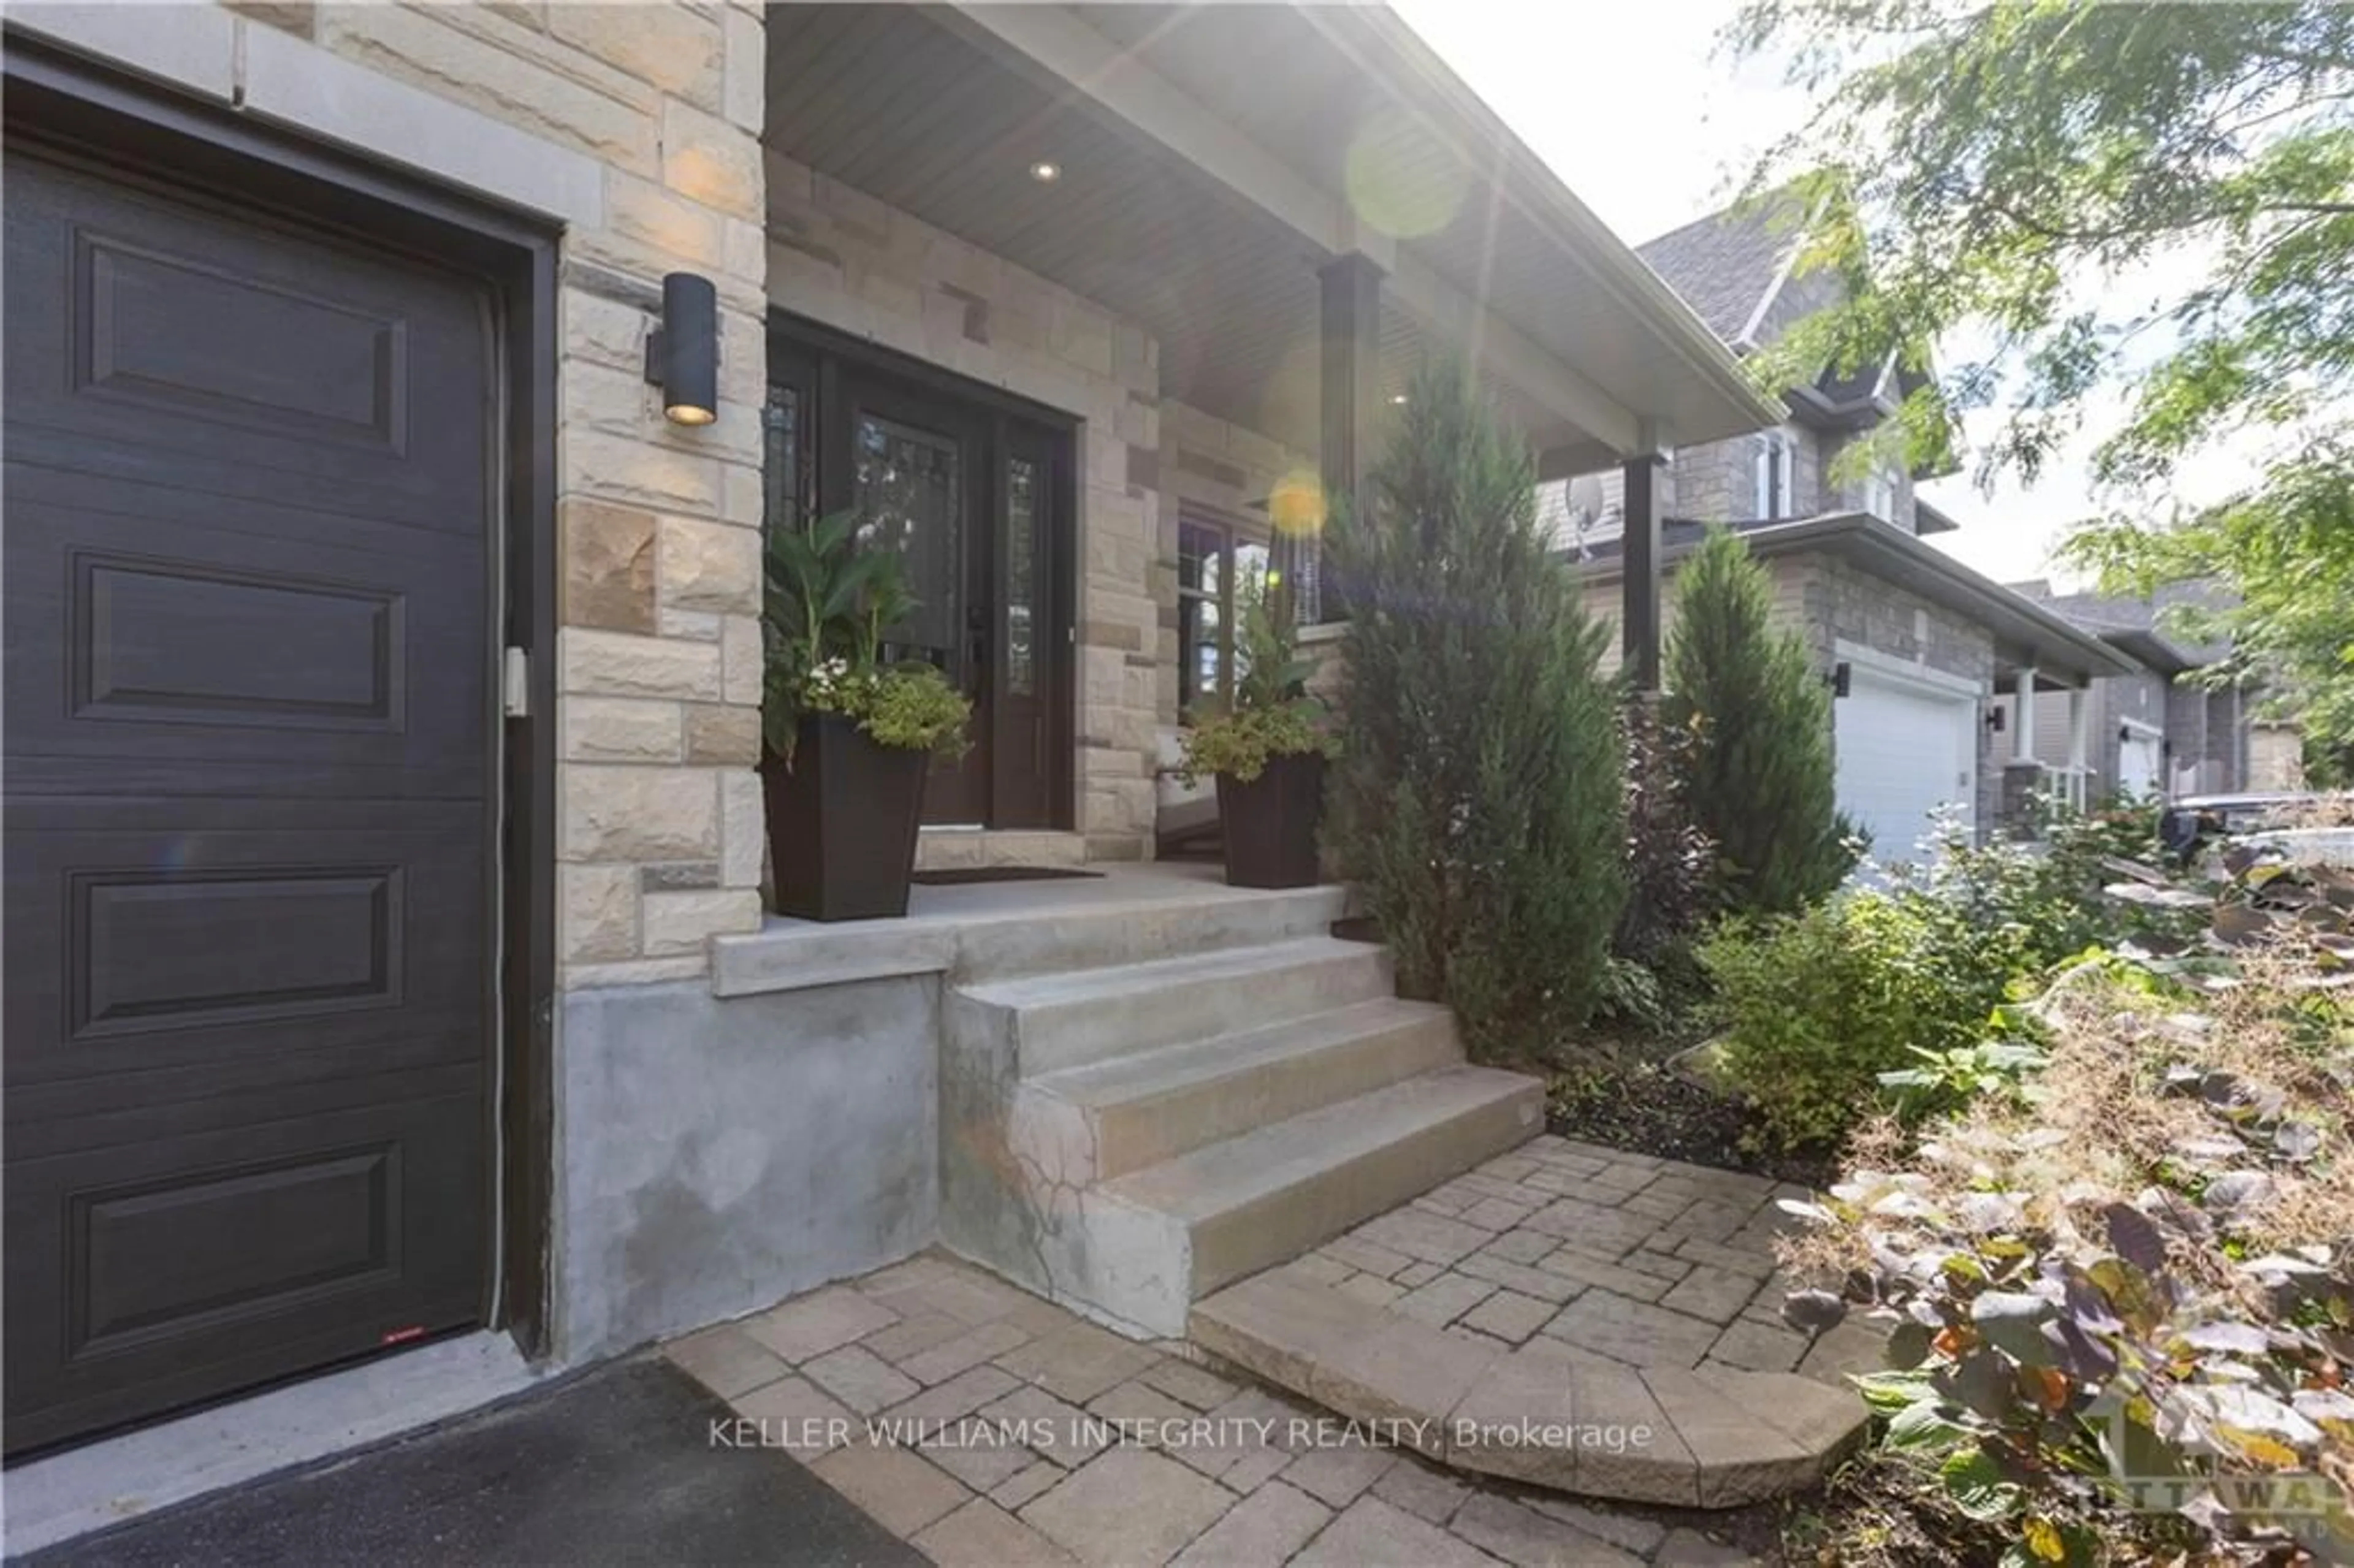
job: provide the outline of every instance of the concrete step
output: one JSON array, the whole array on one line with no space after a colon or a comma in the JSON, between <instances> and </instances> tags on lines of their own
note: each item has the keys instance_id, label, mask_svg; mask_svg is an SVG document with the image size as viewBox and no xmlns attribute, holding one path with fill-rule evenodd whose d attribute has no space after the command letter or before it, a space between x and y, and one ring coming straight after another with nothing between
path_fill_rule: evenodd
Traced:
<instances>
[{"instance_id":1,"label":"concrete step","mask_svg":"<svg viewBox=\"0 0 2354 1568\"><path fill-rule=\"evenodd\" d=\"M1532 1076L1458 1064L1428 1072L1284 1119L1100 1184L1098 1193L1121 1211L1155 1217L1168 1234L1183 1235L1182 1270L1172 1268L1163 1287L1180 1287L1188 1301L1297 1255L1521 1143L1543 1129L1543 1086ZM1182 1332L1182 1305L1134 1318L1156 1332Z\"/></svg>"},{"instance_id":2,"label":"concrete step","mask_svg":"<svg viewBox=\"0 0 2354 1568\"><path fill-rule=\"evenodd\" d=\"M1214 951L1251 949L1296 939L1325 937L1348 910L1349 890L1332 885L1281 890L1251 890L1205 883L1199 896L1035 910L1025 908L1017 917L973 920L960 931L956 969L959 980L972 983L1111 968Z\"/></svg>"},{"instance_id":3,"label":"concrete step","mask_svg":"<svg viewBox=\"0 0 2354 1568\"><path fill-rule=\"evenodd\" d=\"M1278 942L1252 949L1214 951L1161 960L960 987L948 997L951 1038L960 1049L1009 1047L1019 1077L1028 1078L1124 1055L1294 1019L1393 994L1388 954L1379 948L1322 936Z\"/></svg>"},{"instance_id":4,"label":"concrete step","mask_svg":"<svg viewBox=\"0 0 2354 1568\"><path fill-rule=\"evenodd\" d=\"M722 998L912 975L944 974L953 985L1119 967L1212 951L1250 948L1328 934L1350 908L1350 891L1339 885L1271 891L1232 887L1186 868L1163 874L1129 870L1085 880L1007 882L918 886L907 918L829 924L771 917L759 932L715 938L712 990Z\"/></svg>"},{"instance_id":5,"label":"concrete step","mask_svg":"<svg viewBox=\"0 0 2354 1568\"><path fill-rule=\"evenodd\" d=\"M1187 1334L1201 1348L1351 1419L1391 1422L1430 1458L1461 1469L1584 1496L1687 1508L1731 1508L1814 1487L1864 1432L1868 1413L1857 1393L1794 1374L1744 1372L1709 1361L1697 1370L1631 1367L1540 1335L1518 1350L1463 1337L1338 1291L1299 1267L1272 1268L1194 1304Z\"/></svg>"},{"instance_id":6,"label":"concrete step","mask_svg":"<svg viewBox=\"0 0 2354 1568\"><path fill-rule=\"evenodd\" d=\"M1112 1178L1463 1059L1452 1015L1444 1006L1388 997L1194 1043L1177 1044L1051 1073L1022 1085L1016 1097L1017 1147L1057 1151L1039 1162L1082 1181Z\"/></svg>"}]
</instances>

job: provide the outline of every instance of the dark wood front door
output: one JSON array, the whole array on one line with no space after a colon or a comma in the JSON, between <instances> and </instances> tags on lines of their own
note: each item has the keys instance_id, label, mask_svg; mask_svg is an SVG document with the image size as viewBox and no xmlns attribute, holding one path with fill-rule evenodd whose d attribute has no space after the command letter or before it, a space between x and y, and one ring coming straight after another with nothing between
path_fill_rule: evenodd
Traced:
<instances>
[{"instance_id":1,"label":"dark wood front door","mask_svg":"<svg viewBox=\"0 0 2354 1568\"><path fill-rule=\"evenodd\" d=\"M12 155L5 170L5 1293L6 1445L15 1454L477 1321L485 1307L493 819L492 314L484 289L261 219L184 203L96 173Z\"/></svg>"},{"instance_id":2,"label":"dark wood front door","mask_svg":"<svg viewBox=\"0 0 2354 1568\"><path fill-rule=\"evenodd\" d=\"M889 634L888 653L934 662L972 702L971 746L960 760L937 762L927 781L923 821L938 827L1050 828L1067 822L1067 614L1068 433L951 376L876 354L782 337L771 343L769 472L771 524L854 510L869 544L902 553L917 609Z\"/></svg>"},{"instance_id":3,"label":"dark wood front door","mask_svg":"<svg viewBox=\"0 0 2354 1568\"><path fill-rule=\"evenodd\" d=\"M989 668L996 651L989 629L989 545L992 528L986 482L985 427L970 410L899 387L878 376L852 375L842 377L842 436L848 441L846 503L861 514L860 531L869 546L898 551L917 607L904 622L888 630L892 652L937 664L973 705L972 747L959 758L936 760L926 783L924 819L934 824L984 825L990 817L990 763L995 736Z\"/></svg>"}]
</instances>

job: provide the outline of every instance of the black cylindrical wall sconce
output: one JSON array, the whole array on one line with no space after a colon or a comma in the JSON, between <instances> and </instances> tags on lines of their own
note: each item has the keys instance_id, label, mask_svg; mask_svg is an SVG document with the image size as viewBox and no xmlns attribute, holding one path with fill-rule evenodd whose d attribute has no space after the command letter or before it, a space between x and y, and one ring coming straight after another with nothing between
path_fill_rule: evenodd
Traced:
<instances>
[{"instance_id":1,"label":"black cylindrical wall sconce","mask_svg":"<svg viewBox=\"0 0 2354 1568\"><path fill-rule=\"evenodd\" d=\"M716 421L717 398L718 326L715 284L708 279L693 273L672 272L663 279L663 313L661 323L648 334L645 379L662 389L664 417L682 426L705 426Z\"/></svg>"},{"instance_id":2,"label":"black cylindrical wall sconce","mask_svg":"<svg viewBox=\"0 0 2354 1568\"><path fill-rule=\"evenodd\" d=\"M1847 662L1837 662L1824 679L1835 698L1845 698L1850 695L1852 676L1850 664Z\"/></svg>"}]
</instances>

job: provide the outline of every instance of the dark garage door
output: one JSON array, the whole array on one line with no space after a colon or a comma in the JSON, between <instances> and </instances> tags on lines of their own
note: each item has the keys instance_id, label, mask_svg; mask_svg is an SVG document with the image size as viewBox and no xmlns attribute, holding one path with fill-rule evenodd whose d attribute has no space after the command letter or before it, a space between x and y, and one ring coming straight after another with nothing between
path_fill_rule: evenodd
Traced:
<instances>
[{"instance_id":1,"label":"dark garage door","mask_svg":"<svg viewBox=\"0 0 2354 1568\"><path fill-rule=\"evenodd\" d=\"M5 169L5 1321L6 1442L13 1454L478 1320L484 1302L491 974L491 328L486 293L471 283L255 219L179 203L102 176L12 155Z\"/></svg>"}]
</instances>

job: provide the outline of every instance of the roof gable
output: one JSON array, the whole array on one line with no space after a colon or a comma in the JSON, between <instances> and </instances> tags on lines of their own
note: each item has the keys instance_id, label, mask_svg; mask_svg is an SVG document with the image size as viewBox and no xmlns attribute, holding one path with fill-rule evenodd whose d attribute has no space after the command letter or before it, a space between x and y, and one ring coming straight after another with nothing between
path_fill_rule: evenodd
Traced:
<instances>
[{"instance_id":1,"label":"roof gable","mask_svg":"<svg viewBox=\"0 0 2354 1568\"><path fill-rule=\"evenodd\" d=\"M1636 247L1636 254L1691 306L1714 333L1736 349L1755 346L1755 333L1769 316L1774 300L1787 286L1804 228L1795 199L1783 195L1715 212Z\"/></svg>"}]
</instances>

